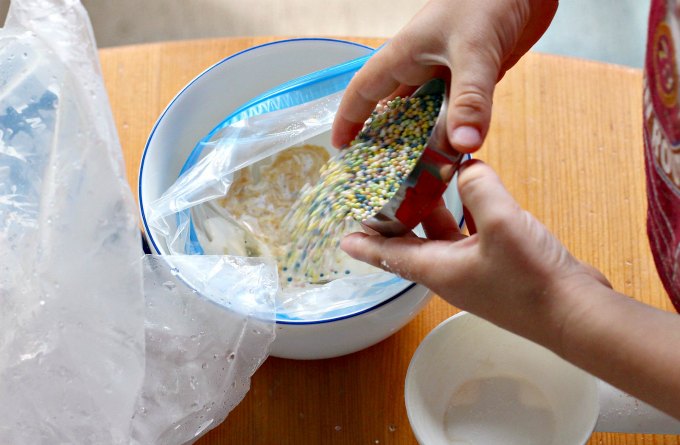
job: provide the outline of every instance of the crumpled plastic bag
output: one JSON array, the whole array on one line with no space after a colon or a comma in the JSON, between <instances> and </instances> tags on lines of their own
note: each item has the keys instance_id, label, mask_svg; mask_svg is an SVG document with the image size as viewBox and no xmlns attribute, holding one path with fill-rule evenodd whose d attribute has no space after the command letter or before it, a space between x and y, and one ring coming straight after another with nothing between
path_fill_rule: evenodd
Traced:
<instances>
[{"instance_id":1,"label":"crumpled plastic bag","mask_svg":"<svg viewBox=\"0 0 680 445\"><path fill-rule=\"evenodd\" d=\"M267 355L274 333L274 297L277 282L275 266L265 260L228 257L143 257L135 206L125 177L120 146L100 72L96 48L87 14L78 0L13 0L5 27L0 30L0 252L0 389L0 444L173 444L190 443L221 422L247 391L250 377Z\"/></svg>"},{"instance_id":2,"label":"crumpled plastic bag","mask_svg":"<svg viewBox=\"0 0 680 445\"><path fill-rule=\"evenodd\" d=\"M304 144L320 145L331 152L329 133L343 94L352 77L375 52L367 55L290 80L254 98L231 113L196 145L182 168L180 176L159 198L147 205L147 220L152 236L171 253L196 255L229 253L245 250L245 245L262 247L260 232L271 229L268 220L251 224L255 216L247 215L248 220L240 221L218 202L228 196L239 172L270 160L285 150ZM323 269L330 281L321 280L317 283L294 282L289 286L282 277L277 302L277 317L281 320L323 320L359 312L399 294L414 284L394 275L354 260L337 248L324 254L337 259L331 270ZM360 224L347 227L348 232L360 230ZM251 170L249 176L260 176ZM258 252L269 250L258 248Z\"/></svg>"},{"instance_id":3,"label":"crumpled plastic bag","mask_svg":"<svg viewBox=\"0 0 680 445\"><path fill-rule=\"evenodd\" d=\"M276 269L273 263L251 258L212 256L191 257L187 256L160 257L147 255L144 259L146 366L143 387L137 400L133 422L132 444L187 444L221 423L232 409L242 400L249 388L250 378L267 356L269 346L274 337L274 297L277 287Z\"/></svg>"}]
</instances>

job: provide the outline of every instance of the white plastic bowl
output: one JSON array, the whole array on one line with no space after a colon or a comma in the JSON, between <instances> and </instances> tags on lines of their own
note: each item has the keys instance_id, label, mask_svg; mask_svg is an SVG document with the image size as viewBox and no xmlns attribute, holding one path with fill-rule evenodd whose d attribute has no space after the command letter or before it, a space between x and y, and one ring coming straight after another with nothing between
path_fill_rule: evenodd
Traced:
<instances>
[{"instance_id":1,"label":"white plastic bowl","mask_svg":"<svg viewBox=\"0 0 680 445\"><path fill-rule=\"evenodd\" d=\"M277 85L301 75L365 55L372 49L352 42L329 39L308 38L279 41L251 48L231 56L209 68L184 87L171 102L158 119L148 139L141 161L139 180L140 209L146 236L153 250L160 254L168 254L167 248L149 228L146 221L145 206L157 199L177 178L182 166L196 143L240 105ZM412 319L431 297L431 293L423 286L412 284L403 291L373 305L321 320L277 320L277 337L272 346L271 354L278 357L302 359L313 359L333 357L351 353L375 344L395 332ZM462 220L462 210L455 186L451 187L446 198L458 220Z\"/></svg>"},{"instance_id":2,"label":"white plastic bowl","mask_svg":"<svg viewBox=\"0 0 680 445\"><path fill-rule=\"evenodd\" d=\"M480 445L504 444L509 445L586 444L598 419L599 405L597 380L544 348L468 313L462 312L439 324L423 341L413 356L406 376L405 399L408 417L418 442L423 445L473 444Z\"/></svg>"}]
</instances>

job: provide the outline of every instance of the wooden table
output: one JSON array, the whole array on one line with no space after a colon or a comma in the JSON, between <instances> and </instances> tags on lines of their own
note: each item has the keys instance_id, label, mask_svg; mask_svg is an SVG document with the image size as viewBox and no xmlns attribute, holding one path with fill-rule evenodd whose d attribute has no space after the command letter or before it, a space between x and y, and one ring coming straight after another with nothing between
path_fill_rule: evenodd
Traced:
<instances>
[{"instance_id":1,"label":"wooden table","mask_svg":"<svg viewBox=\"0 0 680 445\"><path fill-rule=\"evenodd\" d=\"M576 256L596 266L608 276L615 288L651 305L670 310L670 305L656 274L646 238L645 225L646 203L643 164L641 74L639 70L574 59L530 53L502 79L495 96L494 117L487 142L477 156L494 167L521 205L539 218ZM253 378L251 391L226 421L199 441L201 445L234 444L415 444L404 407L403 384L409 360L425 334L457 310L436 298L411 323L390 338L373 347L345 357L316 361L298 361L269 358ZM208 66L237 51L274 38L235 38L153 44L101 50L103 71L124 152L131 188L136 194L139 161L147 137L158 115L181 87ZM680 437L596 433L589 443L605 445L680 444ZM374 46L383 42L377 39L351 39Z\"/></svg>"}]
</instances>

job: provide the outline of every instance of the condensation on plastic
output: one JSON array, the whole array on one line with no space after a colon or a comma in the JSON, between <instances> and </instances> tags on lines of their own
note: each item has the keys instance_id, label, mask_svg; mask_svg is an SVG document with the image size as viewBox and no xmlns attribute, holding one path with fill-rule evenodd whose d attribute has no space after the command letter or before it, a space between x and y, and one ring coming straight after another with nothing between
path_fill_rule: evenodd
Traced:
<instances>
[{"instance_id":1,"label":"condensation on plastic","mask_svg":"<svg viewBox=\"0 0 680 445\"><path fill-rule=\"evenodd\" d=\"M200 233L203 218L221 217L212 202L227 195L236 172L286 149L303 143L329 132L344 91L352 76L369 59L370 55L315 72L287 82L246 103L229 116L197 144L188 158L177 181L167 189L161 197L149 205L147 219L153 236L159 238L171 254L202 254L206 251L200 240L207 238ZM277 318L293 320L323 319L356 312L399 293L410 284L390 274L372 268L360 277L343 277L324 285L309 285L305 287L283 289L279 296Z\"/></svg>"},{"instance_id":2,"label":"condensation on plastic","mask_svg":"<svg viewBox=\"0 0 680 445\"><path fill-rule=\"evenodd\" d=\"M274 303L276 268L264 260L216 257L143 258L134 202L125 177L122 155L98 63L98 56L87 14L78 0L13 0L6 26L0 30L0 252L0 385L0 444L93 444L131 444L138 437L143 444L177 444L190 442L218 424L244 395L251 375L265 357L274 335Z\"/></svg>"},{"instance_id":3,"label":"condensation on plastic","mask_svg":"<svg viewBox=\"0 0 680 445\"><path fill-rule=\"evenodd\" d=\"M133 213L134 206L129 191L121 194L125 181L120 149L97 66L97 55L84 9L76 2L14 0L5 29L0 30L0 252L0 361L0 444L97 443L124 444L129 440L130 419L144 373L144 313L138 231Z\"/></svg>"},{"instance_id":4,"label":"condensation on plastic","mask_svg":"<svg viewBox=\"0 0 680 445\"><path fill-rule=\"evenodd\" d=\"M249 388L250 378L267 356L269 346L274 338L274 299L277 288L276 268L274 264L251 258L215 256L145 256L144 263L146 365L143 387L134 410L132 444L180 444L192 442L210 429L220 424L231 410L242 400Z\"/></svg>"}]
</instances>

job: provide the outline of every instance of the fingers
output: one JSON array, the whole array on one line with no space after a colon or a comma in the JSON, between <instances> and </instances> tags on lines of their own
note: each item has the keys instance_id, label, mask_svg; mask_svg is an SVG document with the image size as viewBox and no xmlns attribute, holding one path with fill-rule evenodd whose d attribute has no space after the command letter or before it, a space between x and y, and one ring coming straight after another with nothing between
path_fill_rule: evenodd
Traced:
<instances>
[{"instance_id":1,"label":"fingers","mask_svg":"<svg viewBox=\"0 0 680 445\"><path fill-rule=\"evenodd\" d=\"M500 62L488 51L478 48L454 48L451 55L452 69L447 116L447 126L450 144L459 151L466 153L472 152L480 148L489 128L491 113L493 93L500 70Z\"/></svg>"},{"instance_id":2,"label":"fingers","mask_svg":"<svg viewBox=\"0 0 680 445\"><path fill-rule=\"evenodd\" d=\"M433 281L432 271L441 266L444 256L451 256L451 252L446 252L451 244L425 240L415 237L398 237L388 238L380 236L373 236L362 233L355 233L347 236L342 240L340 248L354 258L393 273L411 281L426 283Z\"/></svg>"},{"instance_id":3,"label":"fingers","mask_svg":"<svg viewBox=\"0 0 680 445\"><path fill-rule=\"evenodd\" d=\"M333 124L331 142L336 147L346 146L362 128L364 123L380 100L397 95L407 95L414 91L412 87L420 85L434 76L441 67L419 63L415 61L408 55L411 50L402 43L404 39L392 42L374 55L354 77L347 88L344 94Z\"/></svg>"},{"instance_id":4,"label":"fingers","mask_svg":"<svg viewBox=\"0 0 680 445\"><path fill-rule=\"evenodd\" d=\"M473 235L477 233L477 230L473 219L472 216L466 207L463 207L463 210L465 225L469 234Z\"/></svg>"},{"instance_id":5,"label":"fingers","mask_svg":"<svg viewBox=\"0 0 680 445\"><path fill-rule=\"evenodd\" d=\"M402 84L394 91L389 96L384 99L387 100L391 100L397 97L407 97L417 90L418 86L403 85Z\"/></svg>"},{"instance_id":6,"label":"fingers","mask_svg":"<svg viewBox=\"0 0 680 445\"><path fill-rule=\"evenodd\" d=\"M531 10L531 16L512 51L503 64L505 70L511 68L541 37L549 26L558 8L559 0L534 0Z\"/></svg>"},{"instance_id":7,"label":"fingers","mask_svg":"<svg viewBox=\"0 0 680 445\"><path fill-rule=\"evenodd\" d=\"M400 85L390 74L389 61L382 51L388 51L384 49L371 58L366 64L353 78L344 94L333 123L331 141L334 146L339 148L348 145L362 128L364 123L380 100L388 96Z\"/></svg>"},{"instance_id":8,"label":"fingers","mask_svg":"<svg viewBox=\"0 0 680 445\"><path fill-rule=\"evenodd\" d=\"M491 168L480 161L475 160L464 163L459 173L458 187L463 204L472 216L479 234L467 238L459 232L456 222L441 202L423 222L423 226L429 239L422 239L410 236L388 238L381 236L362 233L351 234L343 239L340 247L352 257L401 276L409 280L422 283L435 290L443 282L450 283L454 278L451 271L452 265L464 265L469 266L474 263L474 253L480 244L481 237L487 237L492 246L495 236L515 227L511 222L519 220L518 215L522 211ZM464 269L454 268L459 271Z\"/></svg>"},{"instance_id":9,"label":"fingers","mask_svg":"<svg viewBox=\"0 0 680 445\"><path fill-rule=\"evenodd\" d=\"M489 166L478 160L472 160L464 163L459 171L458 184L459 193L464 206L470 214L476 230L480 233L491 233L497 228L513 218L522 210L501 182L499 177Z\"/></svg>"},{"instance_id":10,"label":"fingers","mask_svg":"<svg viewBox=\"0 0 680 445\"><path fill-rule=\"evenodd\" d=\"M443 199L441 199L438 205L422 222L423 228L428 239L433 240L455 241L465 237L460 231L458 224L449 210L445 206Z\"/></svg>"}]
</instances>

